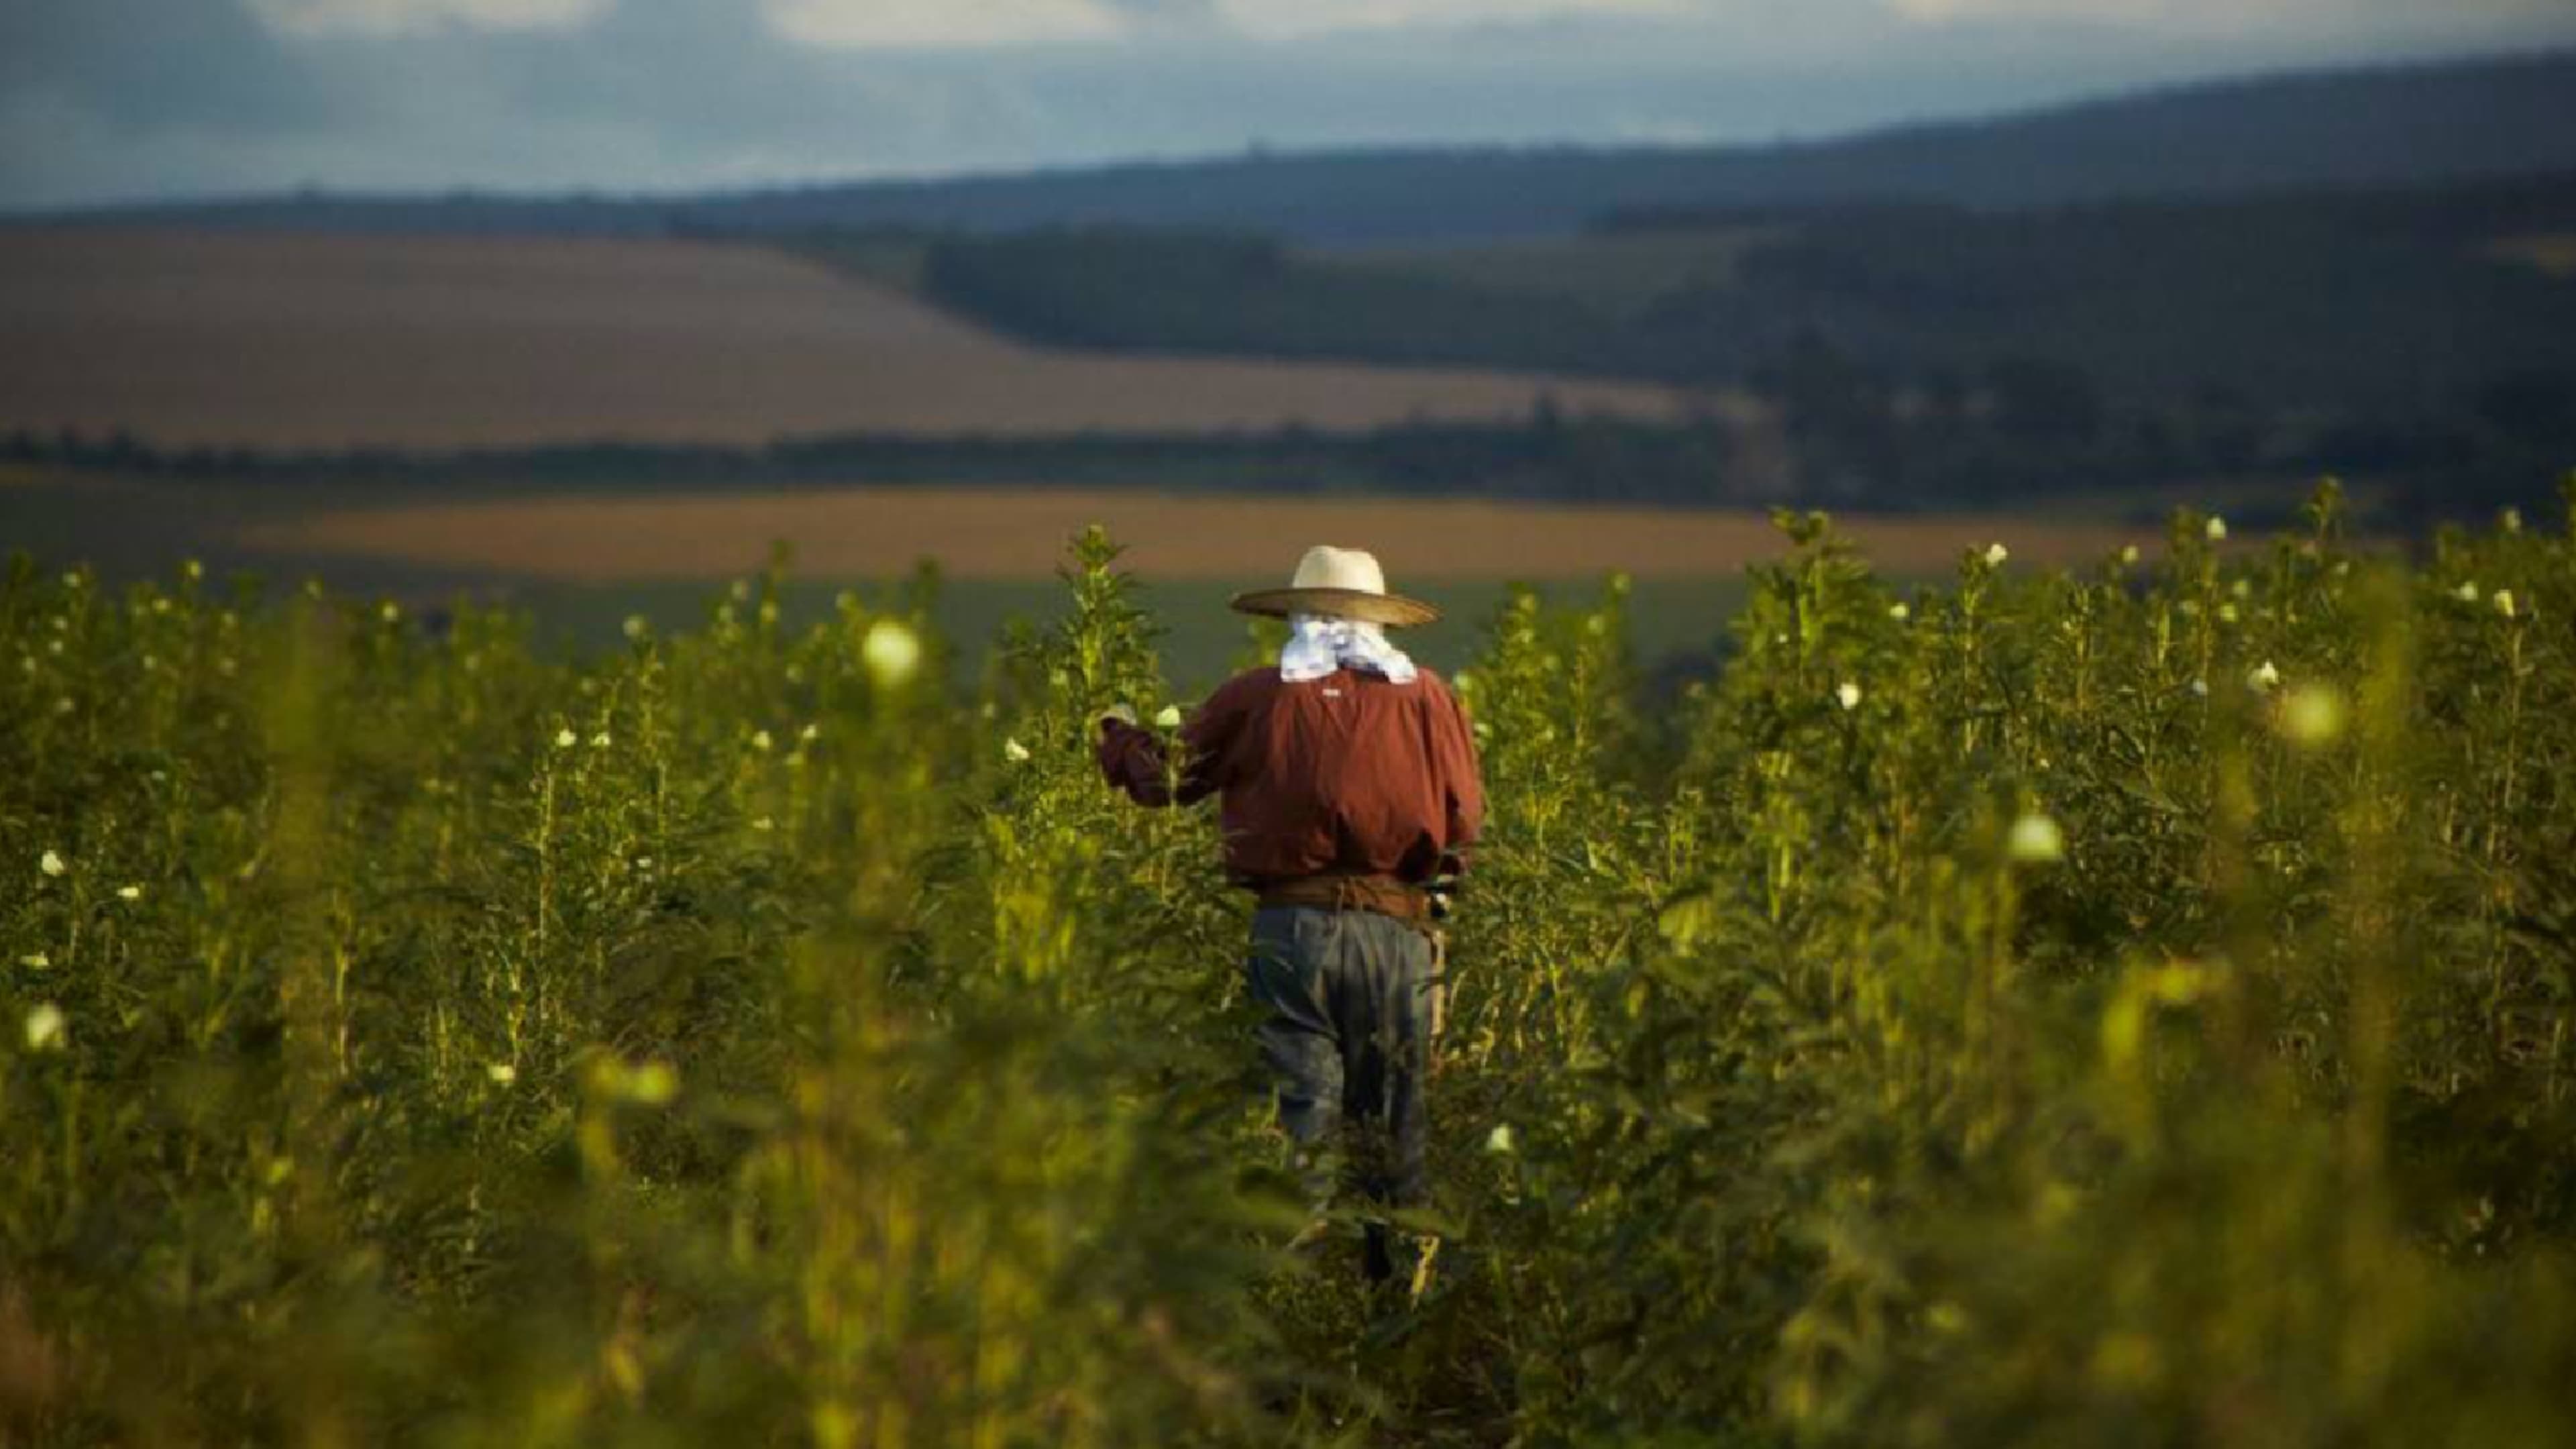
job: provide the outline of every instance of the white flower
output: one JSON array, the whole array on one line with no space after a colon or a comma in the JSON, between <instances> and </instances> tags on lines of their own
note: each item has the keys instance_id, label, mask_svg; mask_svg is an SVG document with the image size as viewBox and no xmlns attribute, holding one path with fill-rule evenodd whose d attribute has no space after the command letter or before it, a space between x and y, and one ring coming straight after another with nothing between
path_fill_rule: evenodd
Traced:
<instances>
[{"instance_id":1,"label":"white flower","mask_svg":"<svg viewBox=\"0 0 2576 1449\"><path fill-rule=\"evenodd\" d=\"M2247 679L2249 686L2259 691L2267 691L2279 685L2281 677L2273 662L2267 659L2256 668L2248 673Z\"/></svg>"},{"instance_id":2,"label":"white flower","mask_svg":"<svg viewBox=\"0 0 2576 1449\"><path fill-rule=\"evenodd\" d=\"M28 1009L24 1021L25 1040L30 1051L60 1050L64 1040L66 1021L63 1012L53 1003L45 1002Z\"/></svg>"},{"instance_id":3,"label":"white flower","mask_svg":"<svg viewBox=\"0 0 2576 1449\"><path fill-rule=\"evenodd\" d=\"M60 877L66 873L67 867L64 861L56 851L49 849L43 852L40 858L39 867L43 875L50 877Z\"/></svg>"},{"instance_id":4,"label":"white flower","mask_svg":"<svg viewBox=\"0 0 2576 1449\"><path fill-rule=\"evenodd\" d=\"M751 829L760 832L770 832L775 829L774 820L768 816L763 816L754 819L751 823Z\"/></svg>"},{"instance_id":5,"label":"white flower","mask_svg":"<svg viewBox=\"0 0 2576 1449\"><path fill-rule=\"evenodd\" d=\"M390 624L398 621L401 613L399 606L391 601L385 601L380 608L380 617L386 623Z\"/></svg>"},{"instance_id":6,"label":"white flower","mask_svg":"<svg viewBox=\"0 0 2576 1449\"><path fill-rule=\"evenodd\" d=\"M2009 557L2009 552L2005 544L1999 541L1990 544L1984 552L1984 561L1990 566L2000 567Z\"/></svg>"},{"instance_id":7,"label":"white flower","mask_svg":"<svg viewBox=\"0 0 2576 1449\"><path fill-rule=\"evenodd\" d=\"M139 900L142 895L142 888L136 884L129 884L119 888L115 893L120 900L131 902Z\"/></svg>"},{"instance_id":8,"label":"white flower","mask_svg":"<svg viewBox=\"0 0 2576 1449\"><path fill-rule=\"evenodd\" d=\"M2508 619L2516 617L2516 605L2513 593L2509 590L2497 590L2492 597L2493 606L2498 613Z\"/></svg>"},{"instance_id":9,"label":"white flower","mask_svg":"<svg viewBox=\"0 0 2576 1449\"><path fill-rule=\"evenodd\" d=\"M45 970L51 967L49 955L41 951L21 956L18 963L21 967L32 970Z\"/></svg>"},{"instance_id":10,"label":"white flower","mask_svg":"<svg viewBox=\"0 0 2576 1449\"><path fill-rule=\"evenodd\" d=\"M642 641L649 632L649 624L645 617L639 614L633 614L626 617L621 625L624 636L631 641Z\"/></svg>"},{"instance_id":11,"label":"white flower","mask_svg":"<svg viewBox=\"0 0 2576 1449\"><path fill-rule=\"evenodd\" d=\"M503 1062L496 1062L487 1066L487 1077L493 1083L506 1086L514 1083L518 1077L514 1064Z\"/></svg>"},{"instance_id":12,"label":"white flower","mask_svg":"<svg viewBox=\"0 0 2576 1449\"><path fill-rule=\"evenodd\" d=\"M2195 678L2188 683L2188 690L2195 696L2205 698L2208 693L2208 687L2205 679Z\"/></svg>"},{"instance_id":13,"label":"white flower","mask_svg":"<svg viewBox=\"0 0 2576 1449\"><path fill-rule=\"evenodd\" d=\"M650 1062L631 1067L611 1067L608 1082L617 1097L639 1105L660 1106L672 1101L678 1089L677 1075L673 1068L662 1062Z\"/></svg>"},{"instance_id":14,"label":"white flower","mask_svg":"<svg viewBox=\"0 0 2576 1449\"><path fill-rule=\"evenodd\" d=\"M731 582L729 589L730 596L736 602L744 602L749 600L752 591L750 583L746 580L737 579Z\"/></svg>"},{"instance_id":15,"label":"white flower","mask_svg":"<svg viewBox=\"0 0 2576 1449\"><path fill-rule=\"evenodd\" d=\"M1902 623L1910 619L1910 607L1905 603L1899 602L1890 606L1887 612L1889 619Z\"/></svg>"},{"instance_id":16,"label":"white flower","mask_svg":"<svg viewBox=\"0 0 2576 1449\"><path fill-rule=\"evenodd\" d=\"M2007 837L2007 854L2013 862L2028 864L2054 863L2064 858L2064 835L2057 822L2045 814L2031 812L2022 815L2013 822Z\"/></svg>"},{"instance_id":17,"label":"white flower","mask_svg":"<svg viewBox=\"0 0 2576 1449\"><path fill-rule=\"evenodd\" d=\"M2207 539L2212 542L2224 541L2228 536L2227 526L2223 518L2214 515L2206 520L2204 532Z\"/></svg>"},{"instance_id":18,"label":"white flower","mask_svg":"<svg viewBox=\"0 0 2576 1449\"><path fill-rule=\"evenodd\" d=\"M1006 760L1012 763L1020 763L1028 761L1031 757L1031 752L1014 738L1004 740L1003 753Z\"/></svg>"},{"instance_id":19,"label":"white flower","mask_svg":"<svg viewBox=\"0 0 2576 1449\"><path fill-rule=\"evenodd\" d=\"M1485 1147L1488 1152L1499 1154L1509 1154L1515 1151L1515 1139L1513 1130L1509 1124L1499 1124L1492 1128L1487 1137Z\"/></svg>"},{"instance_id":20,"label":"white flower","mask_svg":"<svg viewBox=\"0 0 2576 1449\"><path fill-rule=\"evenodd\" d=\"M1845 681L1836 689L1836 697L1842 709L1849 711L1855 709L1862 699L1862 690L1855 682Z\"/></svg>"},{"instance_id":21,"label":"white flower","mask_svg":"<svg viewBox=\"0 0 2576 1449\"><path fill-rule=\"evenodd\" d=\"M2221 604L2218 614L2219 620L2223 623L2232 624L2239 621L2239 611L2234 603L2230 602Z\"/></svg>"},{"instance_id":22,"label":"white flower","mask_svg":"<svg viewBox=\"0 0 2576 1449\"><path fill-rule=\"evenodd\" d=\"M2457 588L2456 597L2463 602L2476 603L2480 597L2480 591L2475 581L2465 581Z\"/></svg>"},{"instance_id":23,"label":"white flower","mask_svg":"<svg viewBox=\"0 0 2576 1449\"><path fill-rule=\"evenodd\" d=\"M612 737L609 732L603 730L594 734L589 742L593 749L607 749L613 744Z\"/></svg>"},{"instance_id":24,"label":"white flower","mask_svg":"<svg viewBox=\"0 0 2576 1449\"><path fill-rule=\"evenodd\" d=\"M862 640L860 649L862 661L877 687L884 690L894 690L908 682L918 670L923 652L919 636L902 621L881 617L871 622Z\"/></svg>"},{"instance_id":25,"label":"white flower","mask_svg":"<svg viewBox=\"0 0 2576 1449\"><path fill-rule=\"evenodd\" d=\"M574 731L568 727L560 728L554 739L554 746L559 749L572 749L578 743L578 739Z\"/></svg>"},{"instance_id":26,"label":"white flower","mask_svg":"<svg viewBox=\"0 0 2576 1449\"><path fill-rule=\"evenodd\" d=\"M2233 596L2240 600L2249 598L2251 591L2250 579L2238 578L2231 583L2230 591Z\"/></svg>"},{"instance_id":27,"label":"white flower","mask_svg":"<svg viewBox=\"0 0 2576 1449\"><path fill-rule=\"evenodd\" d=\"M1182 715L1177 706L1167 706L1154 717L1156 726L1165 730L1177 729L1182 724Z\"/></svg>"},{"instance_id":28,"label":"white flower","mask_svg":"<svg viewBox=\"0 0 2576 1449\"><path fill-rule=\"evenodd\" d=\"M2511 534L2522 532L2523 519L2518 508L2506 507L2500 514L2499 523L2503 532Z\"/></svg>"},{"instance_id":29,"label":"white flower","mask_svg":"<svg viewBox=\"0 0 2576 1449\"><path fill-rule=\"evenodd\" d=\"M2304 684L2289 691L2283 698L2278 723L2281 733L2296 744L2314 747L2328 742L2340 735L2344 722L2343 699L2333 689L2313 684Z\"/></svg>"},{"instance_id":30,"label":"white flower","mask_svg":"<svg viewBox=\"0 0 2576 1449\"><path fill-rule=\"evenodd\" d=\"M800 742L810 744L819 738L819 726L814 723L808 723L801 728L798 738Z\"/></svg>"},{"instance_id":31,"label":"white flower","mask_svg":"<svg viewBox=\"0 0 2576 1449\"><path fill-rule=\"evenodd\" d=\"M769 732L764 729L755 732L750 741L751 745L756 751L765 752L769 751L773 745L773 740Z\"/></svg>"},{"instance_id":32,"label":"white flower","mask_svg":"<svg viewBox=\"0 0 2576 1449\"><path fill-rule=\"evenodd\" d=\"M2140 555L2139 549L2134 545L2124 545L2120 551L2118 557L2120 563L2125 566L2134 565L2139 561Z\"/></svg>"}]
</instances>

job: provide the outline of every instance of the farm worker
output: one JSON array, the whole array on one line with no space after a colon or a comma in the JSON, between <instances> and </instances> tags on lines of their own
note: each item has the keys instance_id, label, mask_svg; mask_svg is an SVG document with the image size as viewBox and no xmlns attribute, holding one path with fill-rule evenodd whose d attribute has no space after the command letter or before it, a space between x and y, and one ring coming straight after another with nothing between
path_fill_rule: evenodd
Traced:
<instances>
[{"instance_id":1,"label":"farm worker","mask_svg":"<svg viewBox=\"0 0 2576 1449\"><path fill-rule=\"evenodd\" d=\"M1244 672L1219 687L1178 730L1176 773L1163 740L1122 705L1099 722L1098 758L1108 781L1145 806L1186 805L1219 794L1228 875L1258 896L1247 969L1251 995L1268 1013L1256 1036L1276 1088L1278 1117L1320 1208L1331 1195L1330 1141L1343 1119L1384 1132L1384 1151L1363 1182L1370 1195L1400 1210L1427 1202L1425 1094L1439 988L1431 884L1459 874L1482 823L1483 794L1469 721L1446 683L1399 650L1384 631L1436 620L1432 606L1388 592L1380 563L1368 552L1319 546L1303 555L1289 587L1237 595L1235 610L1287 619L1291 629L1277 665ZM1367 1265L1373 1278L1393 1273L1385 1229L1370 1229Z\"/></svg>"}]
</instances>

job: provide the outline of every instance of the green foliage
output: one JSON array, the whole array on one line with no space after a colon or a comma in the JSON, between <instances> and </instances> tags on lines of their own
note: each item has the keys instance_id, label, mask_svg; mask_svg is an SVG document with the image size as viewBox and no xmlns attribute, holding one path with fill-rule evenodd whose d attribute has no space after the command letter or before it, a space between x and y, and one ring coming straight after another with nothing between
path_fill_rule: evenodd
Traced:
<instances>
[{"instance_id":1,"label":"green foliage","mask_svg":"<svg viewBox=\"0 0 2576 1449\"><path fill-rule=\"evenodd\" d=\"M1655 719L1638 708L1618 582L1584 608L1508 600L1456 684L1474 715L1493 811L1451 933L1452 1009L1435 1085L1436 1248L1412 1292L1369 1293L1341 1255L1284 1252L1305 1219L1266 1123L1238 982L1244 923L1206 811L1139 812L1100 787L1089 753L1101 708L1168 704L1140 591L1096 532L1070 550L1067 613L964 694L924 620L935 581L786 630L774 570L715 601L705 624L573 666L546 661L512 617L471 611L427 629L393 607L177 579L110 597L92 576L12 564L0 595L0 1436L9 1442L2150 1444L2542 1443L2567 1433L2562 1364L2575 1349L2576 538L2528 519L2439 538L2414 565L2346 549L2331 488L2294 533L2251 547L2184 513L2162 557L2027 578L2002 547L1969 551L1954 585L1897 598L1818 514L1780 516L1790 550L1754 576L1728 669Z\"/></svg>"}]
</instances>

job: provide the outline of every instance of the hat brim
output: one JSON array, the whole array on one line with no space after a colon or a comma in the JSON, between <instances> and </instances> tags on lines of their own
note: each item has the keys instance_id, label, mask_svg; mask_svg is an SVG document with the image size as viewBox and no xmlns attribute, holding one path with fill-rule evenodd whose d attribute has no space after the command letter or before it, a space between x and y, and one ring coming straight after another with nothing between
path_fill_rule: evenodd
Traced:
<instances>
[{"instance_id":1,"label":"hat brim","mask_svg":"<svg viewBox=\"0 0 2576 1449\"><path fill-rule=\"evenodd\" d=\"M1298 613L1346 618L1392 627L1412 627L1430 623L1440 618L1440 611L1430 604L1398 595L1339 588L1289 588L1251 591L1234 596L1229 606L1239 612L1270 617L1284 617Z\"/></svg>"}]
</instances>

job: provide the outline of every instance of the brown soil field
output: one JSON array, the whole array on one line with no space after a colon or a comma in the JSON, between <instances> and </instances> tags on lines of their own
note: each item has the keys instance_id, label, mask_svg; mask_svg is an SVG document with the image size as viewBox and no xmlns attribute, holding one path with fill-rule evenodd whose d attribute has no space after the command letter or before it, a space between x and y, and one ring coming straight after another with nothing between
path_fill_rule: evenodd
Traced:
<instances>
[{"instance_id":1,"label":"brown soil field","mask_svg":"<svg viewBox=\"0 0 2576 1449\"><path fill-rule=\"evenodd\" d=\"M242 540L265 551L378 559L582 583L718 579L757 568L775 540L793 545L797 573L807 577L890 577L932 557L954 578L1045 579L1060 559L1067 538L1098 522L1129 546L1128 564L1151 579L1282 579L1305 544L1330 541L1377 551L1394 579L1567 579L1621 570L1640 577L1720 577L1783 551L1783 538L1763 514L1434 501L1183 498L1142 492L857 488L796 493L635 497L568 497L344 510L252 527ZM1839 518L1883 571L1920 575L1952 569L1964 549L2004 540L2016 560L2045 564L2089 563L2126 543L2153 544L2155 531L2006 514Z\"/></svg>"},{"instance_id":2,"label":"brown soil field","mask_svg":"<svg viewBox=\"0 0 2576 1449\"><path fill-rule=\"evenodd\" d=\"M1337 430L1421 417L1482 420L1524 412L1544 389L1571 411L1666 417L1684 404L1667 389L1487 372L1081 354L1028 347L966 324L895 291L765 247L654 240L248 236L161 230L0 230L0 427L129 429L158 446L462 448L586 441L753 443L811 433L1214 429L1296 422Z\"/></svg>"}]
</instances>

